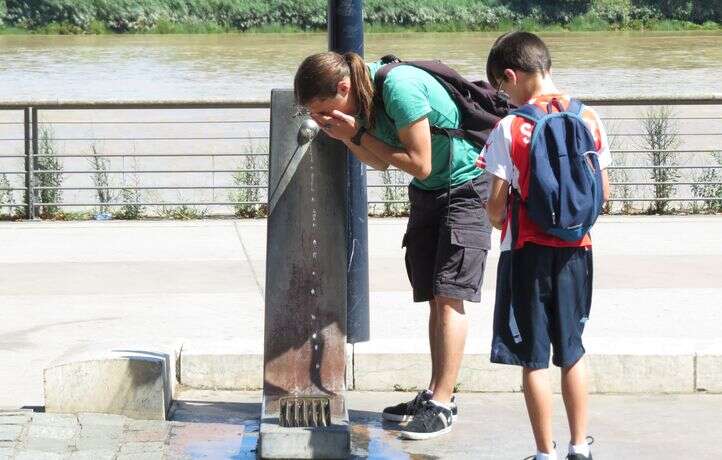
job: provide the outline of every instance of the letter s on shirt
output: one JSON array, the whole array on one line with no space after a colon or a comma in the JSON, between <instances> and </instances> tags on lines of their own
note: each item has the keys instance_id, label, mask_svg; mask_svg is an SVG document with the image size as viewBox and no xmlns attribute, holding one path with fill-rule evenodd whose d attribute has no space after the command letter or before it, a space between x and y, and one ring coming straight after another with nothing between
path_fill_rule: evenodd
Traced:
<instances>
[{"instance_id":1,"label":"letter s on shirt","mask_svg":"<svg viewBox=\"0 0 722 460\"><path fill-rule=\"evenodd\" d=\"M533 128L531 124L529 123L523 123L520 129L522 136L522 142L526 145L530 144L532 135L533 133Z\"/></svg>"}]
</instances>

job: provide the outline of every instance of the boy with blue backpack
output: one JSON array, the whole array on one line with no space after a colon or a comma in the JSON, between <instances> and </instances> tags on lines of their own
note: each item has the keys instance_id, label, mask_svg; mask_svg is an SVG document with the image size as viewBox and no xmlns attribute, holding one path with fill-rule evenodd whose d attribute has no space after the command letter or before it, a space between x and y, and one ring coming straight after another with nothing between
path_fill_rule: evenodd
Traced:
<instances>
[{"instance_id":1,"label":"boy with blue backpack","mask_svg":"<svg viewBox=\"0 0 722 460\"><path fill-rule=\"evenodd\" d=\"M492 133L477 163L494 176L486 209L492 224L502 230L501 254L498 269L491 362L523 366L523 390L537 448L536 460L557 459L551 428L552 394L547 371L551 347L553 351L552 363L561 368L563 396L571 434L567 459L592 460L587 434L587 377L583 357L582 333L590 311L592 291L592 251L589 230L598 217L609 190L606 168L611 161L605 130L596 112L558 91L551 78L551 57L543 41L532 33L514 32L500 37L491 48L487 64L487 75L490 82L519 108L500 121Z\"/></svg>"}]
</instances>

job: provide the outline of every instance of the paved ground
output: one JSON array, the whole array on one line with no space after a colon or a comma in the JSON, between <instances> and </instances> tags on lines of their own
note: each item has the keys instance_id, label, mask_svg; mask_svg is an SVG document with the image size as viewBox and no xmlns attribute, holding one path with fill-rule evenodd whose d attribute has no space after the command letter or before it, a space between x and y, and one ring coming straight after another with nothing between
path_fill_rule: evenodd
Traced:
<instances>
[{"instance_id":1,"label":"paved ground","mask_svg":"<svg viewBox=\"0 0 722 460\"><path fill-rule=\"evenodd\" d=\"M255 459L260 409L260 393L196 391L182 392L172 422L130 420L123 417L92 414L66 415L35 413L25 411L0 413L0 459L116 459L121 460L192 459ZM352 426L352 458L393 460L476 459L520 460L535 451L520 394L459 394L460 417L452 432L445 437L423 442L402 441L398 437L399 425L380 422L379 412L384 406L411 397L409 393L376 393L350 392L348 396ZM594 455L597 460L652 459L718 459L722 427L718 420L722 405L722 395L642 396L593 396L591 403L591 432L595 436ZM560 398L556 397L555 433L561 447L566 445L567 435Z\"/></svg>"},{"instance_id":2,"label":"paved ground","mask_svg":"<svg viewBox=\"0 0 722 460\"><path fill-rule=\"evenodd\" d=\"M262 342L265 235L266 221L209 220L205 221L89 222L65 223L30 222L0 223L0 304L3 312L0 327L0 408L42 404L42 369L60 355L100 342L122 345L130 344L231 341L260 351ZM722 264L722 217L605 217L595 226L595 302L586 337L589 352L643 353L721 350L722 290L718 269ZM372 342L358 346L363 349L425 349L426 308L412 303L400 246L405 219L371 219L370 240ZM490 254L481 303L467 308L472 323L467 352L488 352L497 249Z\"/></svg>"}]
</instances>

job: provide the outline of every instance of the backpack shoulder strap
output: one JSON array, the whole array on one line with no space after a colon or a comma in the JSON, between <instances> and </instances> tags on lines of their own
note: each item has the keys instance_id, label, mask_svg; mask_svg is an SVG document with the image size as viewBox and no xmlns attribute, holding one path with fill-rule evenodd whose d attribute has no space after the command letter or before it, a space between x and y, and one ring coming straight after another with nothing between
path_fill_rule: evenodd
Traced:
<instances>
[{"instance_id":1,"label":"backpack shoulder strap","mask_svg":"<svg viewBox=\"0 0 722 460\"><path fill-rule=\"evenodd\" d=\"M537 123L544 118L547 114L540 108L533 104L527 104L523 106L510 112L510 115L520 116L529 120L535 123Z\"/></svg>"},{"instance_id":2,"label":"backpack shoulder strap","mask_svg":"<svg viewBox=\"0 0 722 460\"><path fill-rule=\"evenodd\" d=\"M375 90L374 97L383 105L383 92L384 84L389 72L395 68L399 66L405 64L400 61L395 61L381 66L374 76L374 86Z\"/></svg>"},{"instance_id":3,"label":"backpack shoulder strap","mask_svg":"<svg viewBox=\"0 0 722 460\"><path fill-rule=\"evenodd\" d=\"M572 98L569 105L566 111L576 115L581 115L581 114L585 107L583 103L577 99L573 98Z\"/></svg>"}]
</instances>

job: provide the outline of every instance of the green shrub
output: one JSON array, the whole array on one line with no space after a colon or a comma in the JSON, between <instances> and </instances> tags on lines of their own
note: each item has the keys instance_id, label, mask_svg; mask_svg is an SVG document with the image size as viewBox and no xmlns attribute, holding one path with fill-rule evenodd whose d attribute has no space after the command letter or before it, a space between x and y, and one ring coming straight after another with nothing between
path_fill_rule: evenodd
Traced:
<instances>
[{"instance_id":1,"label":"green shrub","mask_svg":"<svg viewBox=\"0 0 722 460\"><path fill-rule=\"evenodd\" d=\"M48 25L52 23L66 24L84 29L88 27L95 16L95 9L92 0L6 0L7 11L6 16L8 22L28 28L36 28Z\"/></svg>"},{"instance_id":2,"label":"green shrub","mask_svg":"<svg viewBox=\"0 0 722 460\"><path fill-rule=\"evenodd\" d=\"M423 28L438 24L458 25L473 30L496 28L504 21L513 21L519 18L507 6L488 1L480 0L435 1L425 0L397 0L393 1L379 0L369 0L366 5L365 13L367 23L393 24L401 26Z\"/></svg>"},{"instance_id":3,"label":"green shrub","mask_svg":"<svg viewBox=\"0 0 722 460\"><path fill-rule=\"evenodd\" d=\"M719 169L722 164L722 152L716 152L711 155L715 163L709 168L702 169L701 172L693 177L695 183L691 187L691 191L694 197L707 200L701 202L692 202L692 212L695 213L704 210L709 213L715 213L722 212L722 169Z\"/></svg>"},{"instance_id":4,"label":"green shrub","mask_svg":"<svg viewBox=\"0 0 722 460\"><path fill-rule=\"evenodd\" d=\"M648 109L642 120L643 139L642 148L647 151L646 155L652 167L649 171L651 180L654 185L654 196L657 200L650 206L649 213L664 214L668 212L670 202L665 200L673 198L677 187L675 183L680 177L680 171L675 168L678 164L674 150L680 145L680 137L677 123L675 120L673 110L666 106Z\"/></svg>"},{"instance_id":5,"label":"green shrub","mask_svg":"<svg viewBox=\"0 0 722 460\"><path fill-rule=\"evenodd\" d=\"M630 0L595 0L592 5L589 14L594 17L609 24L624 28L634 21L641 23L646 23L655 16L653 11L633 6Z\"/></svg>"},{"instance_id":6,"label":"green shrub","mask_svg":"<svg viewBox=\"0 0 722 460\"><path fill-rule=\"evenodd\" d=\"M39 141L39 154L35 159L35 171L48 171L46 172L37 172L34 177L36 186L45 187L35 191L35 202L51 203L38 208L40 217L45 218L50 218L61 210L57 204L62 203L63 166L58 156L57 147L53 130L47 127L41 127Z\"/></svg>"},{"instance_id":7,"label":"green shrub","mask_svg":"<svg viewBox=\"0 0 722 460\"><path fill-rule=\"evenodd\" d=\"M700 23L707 21L718 21L722 20L722 0L633 0L639 6L658 10L663 18Z\"/></svg>"},{"instance_id":8,"label":"green shrub","mask_svg":"<svg viewBox=\"0 0 722 460\"><path fill-rule=\"evenodd\" d=\"M0 0L0 20L5 16L5 22L16 26L53 33L151 32L167 33L186 32L212 32L232 30L322 30L327 26L327 0ZM376 30L380 28L409 28L421 30L492 30L513 28L536 29L542 25L559 24L575 29L634 27L645 27L651 20L666 19L699 23L721 20L722 0L697 1L681 0L366 0L364 4L365 22Z\"/></svg>"},{"instance_id":9,"label":"green shrub","mask_svg":"<svg viewBox=\"0 0 722 460\"><path fill-rule=\"evenodd\" d=\"M385 203L372 205L371 210L371 215L387 217L397 217L408 216L410 208L409 207L407 185L410 179L409 175L400 170L392 169L381 171L381 178L383 186L381 197Z\"/></svg>"},{"instance_id":10,"label":"green shrub","mask_svg":"<svg viewBox=\"0 0 722 460\"><path fill-rule=\"evenodd\" d=\"M11 205L15 205L15 198L12 190L7 189L12 188L12 184L8 179L6 173L0 173L0 205L7 205L0 208L0 218L7 216L12 216L14 213L14 209Z\"/></svg>"},{"instance_id":11,"label":"green shrub","mask_svg":"<svg viewBox=\"0 0 722 460\"><path fill-rule=\"evenodd\" d=\"M93 169L93 173L91 177L99 205L98 213L111 212L110 204L114 201L116 197L111 186L111 179L108 171L110 168L110 160L99 153L97 147L93 144L91 147L92 156L87 160Z\"/></svg>"},{"instance_id":12,"label":"green shrub","mask_svg":"<svg viewBox=\"0 0 722 460\"><path fill-rule=\"evenodd\" d=\"M240 188L232 190L229 194L229 198L233 203L234 213L237 217L246 218L250 218L263 217L267 216L268 208L267 204L252 204L261 202L263 197L260 187L267 184L267 180L268 172L259 172L259 170L268 170L268 157L262 153L259 155L249 155L245 157L243 163L233 175L233 185Z\"/></svg>"},{"instance_id":13,"label":"green shrub","mask_svg":"<svg viewBox=\"0 0 722 460\"><path fill-rule=\"evenodd\" d=\"M525 16L541 20L547 22L554 22L569 23L574 17L586 14L590 9L592 5L592 0L509 0L509 4L513 11L520 13Z\"/></svg>"}]
</instances>

